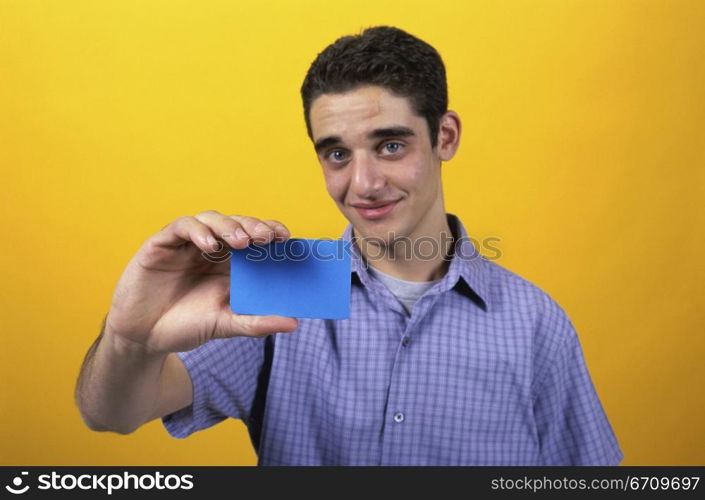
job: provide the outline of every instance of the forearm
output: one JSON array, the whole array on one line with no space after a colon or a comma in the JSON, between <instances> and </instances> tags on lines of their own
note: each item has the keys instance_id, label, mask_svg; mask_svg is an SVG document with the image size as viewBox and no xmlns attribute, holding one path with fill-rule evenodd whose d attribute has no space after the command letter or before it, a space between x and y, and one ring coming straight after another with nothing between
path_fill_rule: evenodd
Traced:
<instances>
[{"instance_id":1,"label":"forearm","mask_svg":"<svg viewBox=\"0 0 705 500\"><path fill-rule=\"evenodd\" d=\"M123 340L110 332L104 330L86 355L76 387L76 400L84 421L91 429L99 431L113 431L125 434L133 431L151 418L158 402L160 383L160 374L167 354L148 354L140 347Z\"/></svg>"}]
</instances>

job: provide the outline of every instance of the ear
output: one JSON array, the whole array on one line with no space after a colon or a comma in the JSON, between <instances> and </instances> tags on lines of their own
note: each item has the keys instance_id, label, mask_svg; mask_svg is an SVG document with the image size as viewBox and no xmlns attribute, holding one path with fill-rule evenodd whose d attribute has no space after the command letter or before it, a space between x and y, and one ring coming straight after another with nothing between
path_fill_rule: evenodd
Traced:
<instances>
[{"instance_id":1,"label":"ear","mask_svg":"<svg viewBox=\"0 0 705 500\"><path fill-rule=\"evenodd\" d=\"M459 146L461 130L461 122L459 116L456 112L449 110L441 117L439 128L436 149L438 156L441 161L448 161L453 158Z\"/></svg>"}]
</instances>

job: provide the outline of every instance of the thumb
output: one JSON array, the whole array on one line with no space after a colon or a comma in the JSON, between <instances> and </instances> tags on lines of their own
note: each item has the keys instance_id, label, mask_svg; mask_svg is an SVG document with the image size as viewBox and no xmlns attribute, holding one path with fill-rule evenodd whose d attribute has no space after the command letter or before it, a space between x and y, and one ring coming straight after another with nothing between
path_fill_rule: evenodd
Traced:
<instances>
[{"instance_id":1,"label":"thumb","mask_svg":"<svg viewBox=\"0 0 705 500\"><path fill-rule=\"evenodd\" d=\"M274 315L265 316L238 314L232 312L229 306L226 306L222 312L218 322L218 327L214 333L214 338L219 338L230 337L240 335L260 337L280 332L294 332L298 327L298 322L296 318Z\"/></svg>"}]
</instances>

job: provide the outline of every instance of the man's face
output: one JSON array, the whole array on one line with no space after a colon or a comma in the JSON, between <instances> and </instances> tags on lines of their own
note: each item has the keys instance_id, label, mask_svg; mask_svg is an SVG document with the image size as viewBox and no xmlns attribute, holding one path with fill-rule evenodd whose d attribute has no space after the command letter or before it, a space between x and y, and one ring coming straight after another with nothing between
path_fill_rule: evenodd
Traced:
<instances>
[{"instance_id":1,"label":"man's face","mask_svg":"<svg viewBox=\"0 0 705 500\"><path fill-rule=\"evenodd\" d=\"M391 243L390 233L395 238L404 236L414 238L432 231L428 221L438 219L438 210L443 211L440 172L441 161L431 143L425 118L415 115L407 98L397 97L384 88L377 86L366 86L344 93L324 94L314 100L310 112L310 120L313 139L324 174L328 192L344 215L354 225L356 237L380 238L387 244Z\"/></svg>"}]
</instances>

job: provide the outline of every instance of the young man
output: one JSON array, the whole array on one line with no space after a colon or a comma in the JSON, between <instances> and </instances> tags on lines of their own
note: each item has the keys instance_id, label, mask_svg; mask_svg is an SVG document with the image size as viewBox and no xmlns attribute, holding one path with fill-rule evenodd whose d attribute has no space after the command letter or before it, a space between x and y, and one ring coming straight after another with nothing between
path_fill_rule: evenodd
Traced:
<instances>
[{"instance_id":1,"label":"young man","mask_svg":"<svg viewBox=\"0 0 705 500\"><path fill-rule=\"evenodd\" d=\"M351 316L343 321L233 315L228 306L228 263L205 260L201 254L218 248L217 238L234 248L290 236L281 222L209 212L178 219L145 242L120 279L100 337L88 352L77 386L77 400L86 424L93 429L127 433L160 416L169 433L180 439L230 417L246 422L261 465L617 465L623 456L591 382L575 330L565 313L545 292L510 271L479 256L458 217L444 211L440 164L452 158L459 146L461 123L457 113L448 110L445 71L441 58L430 45L396 28L378 27L339 40L324 50L310 67L302 88L306 124L325 175L327 190L350 223L342 238L354 240ZM419 241L431 242L435 252L419 254Z\"/></svg>"}]
</instances>

